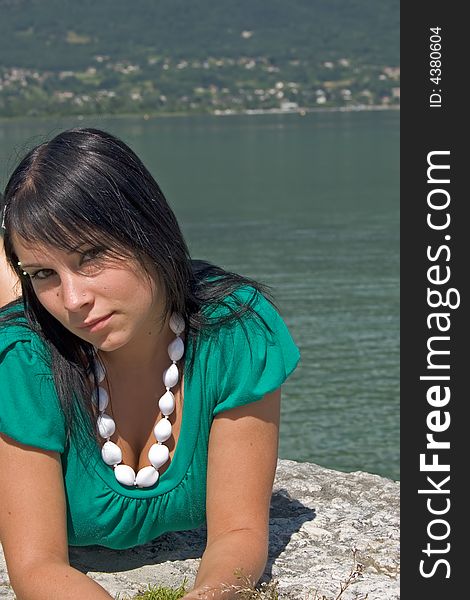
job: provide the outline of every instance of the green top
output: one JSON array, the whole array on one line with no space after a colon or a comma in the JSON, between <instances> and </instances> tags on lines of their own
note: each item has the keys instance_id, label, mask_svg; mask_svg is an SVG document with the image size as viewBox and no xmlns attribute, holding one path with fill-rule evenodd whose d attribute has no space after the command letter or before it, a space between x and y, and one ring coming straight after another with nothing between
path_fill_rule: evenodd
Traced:
<instances>
[{"instance_id":1,"label":"green top","mask_svg":"<svg viewBox=\"0 0 470 600\"><path fill-rule=\"evenodd\" d=\"M22 443L61 453L67 503L67 524L69 545L99 545L116 549L124 549L148 542L165 532L191 529L205 523L205 504L208 442L213 417L223 411L261 399L266 394L277 389L296 368L300 355L282 318L264 297L257 292L254 308L272 330L272 334L252 316L243 317L249 339L239 323L221 326L216 332L201 336L191 378L184 372L185 388L181 430L174 455L169 466L153 487L143 489L126 487L117 482L112 469L103 462L99 446L95 444L89 453L78 451L73 437L66 443L65 424L42 342L39 337L20 325L12 324L0 331L0 431ZM250 297L254 289L245 287L235 293L242 298ZM192 352L192 344L188 343L186 351L188 359Z\"/></svg>"}]
</instances>

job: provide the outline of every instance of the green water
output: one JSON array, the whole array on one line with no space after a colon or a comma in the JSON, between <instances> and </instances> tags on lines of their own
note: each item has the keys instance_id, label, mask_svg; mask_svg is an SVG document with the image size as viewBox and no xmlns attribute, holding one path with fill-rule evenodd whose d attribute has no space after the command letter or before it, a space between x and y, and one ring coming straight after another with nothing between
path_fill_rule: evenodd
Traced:
<instances>
[{"instance_id":1,"label":"green water","mask_svg":"<svg viewBox=\"0 0 470 600\"><path fill-rule=\"evenodd\" d=\"M144 120L140 118L17 121L0 123L0 179L3 183L25 149L68 126L97 126L119 135L137 151L159 182L178 217L194 258L202 258L270 284L302 355L301 364L283 388L283 407L280 446L280 457L313 462L343 471L366 470L399 480L399 114L395 112L333 113L299 115L273 115L225 117L179 117Z\"/></svg>"}]
</instances>

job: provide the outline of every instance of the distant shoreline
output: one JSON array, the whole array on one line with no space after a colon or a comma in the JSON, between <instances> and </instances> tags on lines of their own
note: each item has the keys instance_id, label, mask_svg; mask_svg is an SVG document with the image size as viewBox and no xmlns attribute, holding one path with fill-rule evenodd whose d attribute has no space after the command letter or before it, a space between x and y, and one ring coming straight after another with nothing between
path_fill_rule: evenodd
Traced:
<instances>
[{"instance_id":1,"label":"distant shoreline","mask_svg":"<svg viewBox=\"0 0 470 600\"><path fill-rule=\"evenodd\" d=\"M97 113L81 115L67 114L31 115L8 117L0 116L0 123L28 120L46 120L55 118L60 119L73 119L80 120L99 118L121 118L138 117L148 120L158 118L211 116L220 117L245 116L272 115L289 115L296 114L300 117L310 113L316 113L341 112L346 113L376 111L400 111L400 105L392 105L388 106L380 105L355 105L353 106L329 107L318 107L300 108L288 110L278 108L268 109L248 109L241 111L216 111L209 113L202 112L198 113L194 112L157 112L151 113L147 112L117 113L105 113L101 114Z\"/></svg>"},{"instance_id":2,"label":"distant shoreline","mask_svg":"<svg viewBox=\"0 0 470 600\"><path fill-rule=\"evenodd\" d=\"M375 111L399 110L401 106L397 105L386 106L382 105L355 105L353 106L329 107L322 107L300 108L287 110L278 108L268 109L247 109L244 111L237 112L233 111L216 111L212 114L216 116L256 115L267 114L299 114L301 117L308 113L339 112L352 112Z\"/></svg>"}]
</instances>

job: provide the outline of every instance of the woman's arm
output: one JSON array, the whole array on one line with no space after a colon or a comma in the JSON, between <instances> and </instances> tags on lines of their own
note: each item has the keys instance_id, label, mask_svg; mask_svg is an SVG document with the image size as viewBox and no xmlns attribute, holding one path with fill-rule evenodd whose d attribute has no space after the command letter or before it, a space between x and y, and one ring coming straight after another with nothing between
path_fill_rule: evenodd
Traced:
<instances>
[{"instance_id":1,"label":"woman's arm","mask_svg":"<svg viewBox=\"0 0 470 600\"><path fill-rule=\"evenodd\" d=\"M6 261L3 244L3 240L0 236L0 307L1 307L16 299L20 293L18 279L9 266Z\"/></svg>"},{"instance_id":2,"label":"woman's arm","mask_svg":"<svg viewBox=\"0 0 470 600\"><path fill-rule=\"evenodd\" d=\"M58 453L42 450L21 444L0 433L0 537L3 547L11 584L18 600L103 600L112 598L102 587L82 573L69 565L66 526L66 506L60 457Z\"/></svg>"},{"instance_id":3,"label":"woman's arm","mask_svg":"<svg viewBox=\"0 0 470 600\"><path fill-rule=\"evenodd\" d=\"M201 598L230 600L238 597L233 586L240 586L241 582L236 576L240 570L253 587L262 575L267 559L269 528L269 510L277 459L281 388L246 406L225 411L217 416L212 424L209 443L207 486L207 546L201 561L193 590L186 595L185 599Z\"/></svg>"}]
</instances>

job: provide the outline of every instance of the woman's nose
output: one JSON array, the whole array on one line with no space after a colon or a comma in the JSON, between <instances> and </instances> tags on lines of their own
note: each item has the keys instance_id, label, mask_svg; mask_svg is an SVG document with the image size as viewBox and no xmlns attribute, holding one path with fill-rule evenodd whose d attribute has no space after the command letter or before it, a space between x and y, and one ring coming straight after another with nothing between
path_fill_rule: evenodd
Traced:
<instances>
[{"instance_id":1,"label":"woman's nose","mask_svg":"<svg viewBox=\"0 0 470 600\"><path fill-rule=\"evenodd\" d=\"M62 295L64 307L67 311L74 312L81 310L85 306L90 303L91 296L86 279L74 274L68 274L62 278L61 287L62 285Z\"/></svg>"}]
</instances>

